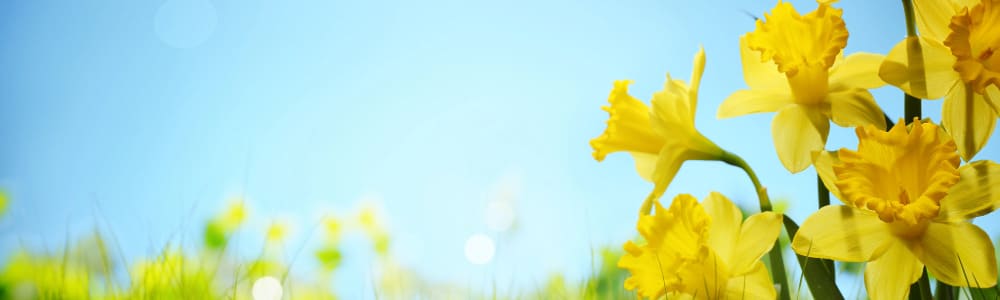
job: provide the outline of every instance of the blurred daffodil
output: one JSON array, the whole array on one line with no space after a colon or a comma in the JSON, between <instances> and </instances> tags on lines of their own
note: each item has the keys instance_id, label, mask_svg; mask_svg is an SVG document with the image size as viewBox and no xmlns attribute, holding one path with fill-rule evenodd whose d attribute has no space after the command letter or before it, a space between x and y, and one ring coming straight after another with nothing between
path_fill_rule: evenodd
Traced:
<instances>
[{"instance_id":1,"label":"blurred daffodil","mask_svg":"<svg viewBox=\"0 0 1000 300\"><path fill-rule=\"evenodd\" d=\"M266 235L266 240L269 242L275 242L279 243L283 241L287 236L289 228L288 229L288 224L282 221L275 221L267 228Z\"/></svg>"},{"instance_id":2,"label":"blurred daffodil","mask_svg":"<svg viewBox=\"0 0 1000 300\"><path fill-rule=\"evenodd\" d=\"M601 107L610 114L605 131L598 137L591 140L590 144L594 150L593 157L598 161L602 161L608 154L621 151L629 152L634 158L639 176L656 184L654 190L643 206L642 212L648 212L652 199L656 199L665 191L683 163L689 160L719 160L724 152L721 148L697 131L694 123L699 85L705 64L705 53L701 48L695 56L690 86L683 81L672 79L668 73L664 88L653 95L651 109L641 101L628 94L628 86L632 82L627 80L616 81L608 99L610 106Z\"/></svg>"},{"instance_id":3,"label":"blurred daffodil","mask_svg":"<svg viewBox=\"0 0 1000 300\"><path fill-rule=\"evenodd\" d=\"M879 70L881 78L915 97L926 99L944 98L942 109L942 125L955 139L959 153L965 161L970 161L986 144L995 126L1000 110L1000 53L1000 14L1000 0L914 0L916 24L921 36L904 39L891 50Z\"/></svg>"},{"instance_id":4,"label":"blurred daffodil","mask_svg":"<svg viewBox=\"0 0 1000 300\"><path fill-rule=\"evenodd\" d=\"M701 205L692 195L682 194L675 197L668 211L655 200L655 215L641 215L636 228L647 243L641 246L629 241L623 246L627 253L618 261L618 266L627 270L632 274L624 283L626 290L637 290L639 297L657 299L665 295L668 299L775 299L776 291L767 269L760 259L773 246L781 228L781 216L770 211L754 215L745 220L740 210L722 194L712 192Z\"/></svg>"},{"instance_id":5,"label":"blurred daffodil","mask_svg":"<svg viewBox=\"0 0 1000 300\"><path fill-rule=\"evenodd\" d=\"M825 206L805 220L792 242L792 248L801 255L851 262L868 262L865 272L866 286L871 299L904 299L908 293L910 285L918 280L924 267L941 282L956 286L991 287L997 283L996 260L992 243L983 230L969 222L972 218L986 214L1000 207L1000 165L989 161L978 161L959 167L960 162L955 143L949 135L932 123L914 123L909 130L902 120L887 132L872 125L857 128L859 143L857 151L842 149L835 156L821 152L815 165L821 177L845 205Z\"/></svg>"},{"instance_id":6,"label":"blurred daffodil","mask_svg":"<svg viewBox=\"0 0 1000 300\"><path fill-rule=\"evenodd\" d=\"M368 205L364 205L358 213L357 218L359 224L366 230L376 230L379 226L379 220L377 216L377 209L373 205L369 204Z\"/></svg>"},{"instance_id":7,"label":"blurred daffodil","mask_svg":"<svg viewBox=\"0 0 1000 300\"><path fill-rule=\"evenodd\" d=\"M229 236L239 229L245 220L247 215L247 210L246 205L243 199L237 199L230 202L226 210L209 221L206 225L204 231L204 241L206 246L211 249L223 249L228 242Z\"/></svg>"},{"instance_id":8,"label":"blurred daffodil","mask_svg":"<svg viewBox=\"0 0 1000 300\"><path fill-rule=\"evenodd\" d=\"M801 16L789 2L781 2L762 20L757 20L756 30L747 34L740 39L744 78L750 89L737 91L724 100L717 112L717 118L727 118L762 112L776 112L771 127L774 146L781 162L789 172L798 173L811 165L812 152L824 149L831 121L840 126L853 127L871 124L885 128L884 114L867 90L886 84L878 78L877 67L883 56L867 53L855 53L844 58L841 53L847 42L848 32L841 16L843 10L831 7L829 1L821 1L817 10Z\"/></svg>"},{"instance_id":9,"label":"blurred daffodil","mask_svg":"<svg viewBox=\"0 0 1000 300\"><path fill-rule=\"evenodd\" d=\"M334 216L325 216L322 220L324 231L325 236L327 241L335 242L339 242L343 229L343 225L340 219Z\"/></svg>"},{"instance_id":10,"label":"blurred daffodil","mask_svg":"<svg viewBox=\"0 0 1000 300\"><path fill-rule=\"evenodd\" d=\"M0 189L0 218L2 218L6 213L8 205L8 196L6 192L4 190Z\"/></svg>"}]
</instances>

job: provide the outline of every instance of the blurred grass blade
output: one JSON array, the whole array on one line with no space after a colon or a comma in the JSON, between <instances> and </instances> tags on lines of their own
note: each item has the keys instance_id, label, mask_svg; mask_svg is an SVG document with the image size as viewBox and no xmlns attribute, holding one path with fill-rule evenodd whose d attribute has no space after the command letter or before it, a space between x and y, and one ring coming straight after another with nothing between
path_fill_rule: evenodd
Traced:
<instances>
[{"instance_id":1,"label":"blurred grass blade","mask_svg":"<svg viewBox=\"0 0 1000 300\"><path fill-rule=\"evenodd\" d=\"M835 279L835 275L832 269L828 269L826 263L821 263L821 259L811 258L796 254L798 261L806 280L808 286L813 297L820 300L827 299L843 300L844 298L836 284ZM786 231L790 238L794 238L795 234L799 227L794 221L787 216L783 216L783 220Z\"/></svg>"}]
</instances>

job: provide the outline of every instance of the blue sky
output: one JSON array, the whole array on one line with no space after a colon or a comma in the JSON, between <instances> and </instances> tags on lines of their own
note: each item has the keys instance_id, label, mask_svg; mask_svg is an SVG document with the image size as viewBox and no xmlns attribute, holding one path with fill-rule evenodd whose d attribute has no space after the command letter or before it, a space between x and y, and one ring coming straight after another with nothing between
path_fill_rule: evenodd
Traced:
<instances>
[{"instance_id":1,"label":"blue sky","mask_svg":"<svg viewBox=\"0 0 1000 300\"><path fill-rule=\"evenodd\" d=\"M737 39L755 26L746 11L759 16L775 4L769 1L373 1L265 0L63 1L1 2L0 86L0 184L14 198L9 215L0 222L0 254L8 254L23 243L33 247L56 247L69 235L85 234L105 218L129 256L149 255L176 233L195 243L201 223L237 195L245 194L261 229L274 216L299 221L296 243L306 241L305 230L324 211L348 215L362 199L378 199L393 237L393 254L428 278L480 287L492 277L530 287L556 271L578 279L590 269L590 245L620 244L634 235L635 212L651 186L638 178L628 155L613 155L601 164L591 158L588 141L602 132L607 114L600 110L615 79L634 79L633 95L646 99L663 84L665 72L688 81L693 54L703 45L708 59L697 115L697 127L719 145L744 157L758 171L773 197L791 200L791 215L800 222L815 208L815 173L810 170L793 176L780 166L771 144L769 114L716 121L715 108L730 93L743 87ZM886 53L905 33L899 3L890 1L847 1L840 4L851 35L846 51ZM717 189L749 208L756 204L751 186L740 171L720 163L692 162L684 166L666 194L691 193L699 197ZM517 230L501 238L483 222L488 200L504 188L516 189ZM471 265L462 254L466 238L481 231L499 239L497 259L490 266ZM893 119L902 116L902 95L893 87L873 91L878 101ZM833 127L828 149L855 145L852 129ZM363 274L370 258L360 251L349 251L346 274ZM1000 159L1000 147L994 140L978 155L978 159ZM939 121L940 101L924 101L924 114ZM815 8L813 1L792 1L801 13ZM337 284L343 294L359 293L356 285Z\"/></svg>"}]
</instances>

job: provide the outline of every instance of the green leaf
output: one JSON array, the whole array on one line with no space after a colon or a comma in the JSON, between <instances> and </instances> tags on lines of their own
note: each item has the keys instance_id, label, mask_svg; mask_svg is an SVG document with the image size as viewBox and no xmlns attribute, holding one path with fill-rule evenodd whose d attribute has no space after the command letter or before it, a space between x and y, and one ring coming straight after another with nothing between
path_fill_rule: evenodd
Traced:
<instances>
[{"instance_id":1,"label":"green leaf","mask_svg":"<svg viewBox=\"0 0 1000 300\"><path fill-rule=\"evenodd\" d=\"M804 275L810 291L815 299L835 299L842 300L844 298L836 284L834 270L828 266L833 265L827 260L812 258L796 254L800 266ZM794 237L799 227L794 221L787 216L784 216L783 220L786 231L790 237Z\"/></svg>"},{"instance_id":2,"label":"green leaf","mask_svg":"<svg viewBox=\"0 0 1000 300\"><path fill-rule=\"evenodd\" d=\"M996 288L968 288L972 299L982 299L987 300L1000 299L1000 295Z\"/></svg>"}]
</instances>

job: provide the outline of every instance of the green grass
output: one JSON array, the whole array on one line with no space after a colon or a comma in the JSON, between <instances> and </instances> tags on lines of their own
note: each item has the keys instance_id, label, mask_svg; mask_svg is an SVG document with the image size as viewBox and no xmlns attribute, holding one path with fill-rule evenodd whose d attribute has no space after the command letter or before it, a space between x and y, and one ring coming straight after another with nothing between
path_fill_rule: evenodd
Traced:
<instances>
[{"instance_id":1,"label":"green grass","mask_svg":"<svg viewBox=\"0 0 1000 300\"><path fill-rule=\"evenodd\" d=\"M264 276L274 276L282 282L284 299L339 299L333 288L342 261L347 259L340 248L340 238L345 230L356 230L364 233L371 241L373 254L383 277L370 277L371 291L362 293L353 290L342 298L356 298L363 294L365 298L384 299L414 298L437 299L615 299L636 298L635 293L624 290L623 283L628 273L615 265L622 254L620 247L604 247L592 252L592 271L587 278L570 279L558 274L552 275L533 288L518 290L512 286L498 289L495 281L491 290L481 291L446 283L430 282L411 269L397 263L388 250L391 240L389 232L379 226L369 212L363 212L354 226L346 226L347 220L327 219L312 228L323 233L315 249L296 249L290 260L283 257L285 228L278 228L279 222L261 234L265 237L261 253L255 257L243 258L235 254L230 246L248 216L241 202L234 202L229 209L204 222L200 242L194 249L169 241L151 257L122 257L113 232L103 233L97 228L89 235L67 243L58 251L48 251L23 248L0 261L0 299L251 299L253 281ZM318 270L311 274L296 274L293 264L313 264Z\"/></svg>"}]
</instances>

